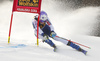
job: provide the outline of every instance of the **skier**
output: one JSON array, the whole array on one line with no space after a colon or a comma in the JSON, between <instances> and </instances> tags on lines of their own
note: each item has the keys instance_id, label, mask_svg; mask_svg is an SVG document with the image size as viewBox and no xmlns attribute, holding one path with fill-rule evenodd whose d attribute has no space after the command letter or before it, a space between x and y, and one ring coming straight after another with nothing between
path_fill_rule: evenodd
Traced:
<instances>
[{"instance_id":1,"label":"skier","mask_svg":"<svg viewBox=\"0 0 100 61\"><path fill-rule=\"evenodd\" d=\"M81 46L79 46L68 40L66 40L62 38L57 37L57 34L56 34L52 25L50 21L46 12L42 11L40 13L39 26L39 39L40 39L44 40L42 41L48 44L52 47L54 48L54 52L55 52L57 48L55 44L49 39L49 37L53 38L53 39L61 42L68 46L69 46L79 51L84 53L85 54L88 52L83 49L79 47ZM38 15L36 15L33 20L32 23L33 26L35 30L35 32L34 32L37 37L37 27Z\"/></svg>"}]
</instances>

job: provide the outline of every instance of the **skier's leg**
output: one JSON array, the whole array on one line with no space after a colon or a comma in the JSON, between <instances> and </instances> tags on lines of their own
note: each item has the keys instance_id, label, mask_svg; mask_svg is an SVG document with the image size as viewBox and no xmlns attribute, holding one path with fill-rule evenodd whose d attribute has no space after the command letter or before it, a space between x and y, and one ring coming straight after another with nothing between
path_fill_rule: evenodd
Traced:
<instances>
[{"instance_id":1,"label":"skier's leg","mask_svg":"<svg viewBox=\"0 0 100 61\"><path fill-rule=\"evenodd\" d=\"M66 45L67 45L77 50L81 50L79 46L71 42L66 39L57 37L54 37L54 39L63 43Z\"/></svg>"},{"instance_id":2,"label":"skier's leg","mask_svg":"<svg viewBox=\"0 0 100 61\"><path fill-rule=\"evenodd\" d=\"M45 35L43 36L39 34L39 39L42 39L42 41L50 45L51 47L56 48L56 45L49 39L48 35ZM37 36L37 34L34 35ZM45 39L45 40L44 41L44 39Z\"/></svg>"},{"instance_id":3,"label":"skier's leg","mask_svg":"<svg viewBox=\"0 0 100 61\"><path fill-rule=\"evenodd\" d=\"M53 50L55 53L56 49L57 49L55 44L47 37L48 39L42 41L48 44L55 49Z\"/></svg>"},{"instance_id":4,"label":"skier's leg","mask_svg":"<svg viewBox=\"0 0 100 61\"><path fill-rule=\"evenodd\" d=\"M67 45L79 51L82 51L82 49L77 45L69 41Z\"/></svg>"},{"instance_id":5,"label":"skier's leg","mask_svg":"<svg viewBox=\"0 0 100 61\"><path fill-rule=\"evenodd\" d=\"M70 46L75 49L79 51L84 53L85 54L88 52L83 49L79 47L81 46L79 46L69 41L67 45Z\"/></svg>"},{"instance_id":6,"label":"skier's leg","mask_svg":"<svg viewBox=\"0 0 100 61\"><path fill-rule=\"evenodd\" d=\"M84 53L85 55L87 51L86 51L81 48L79 48L81 47L68 40L63 38L56 37L52 38L63 43L66 45L67 45L75 49Z\"/></svg>"},{"instance_id":7,"label":"skier's leg","mask_svg":"<svg viewBox=\"0 0 100 61\"><path fill-rule=\"evenodd\" d=\"M57 37L52 38L57 41L59 41L66 45L68 44L68 41L64 39Z\"/></svg>"},{"instance_id":8,"label":"skier's leg","mask_svg":"<svg viewBox=\"0 0 100 61\"><path fill-rule=\"evenodd\" d=\"M48 39L43 42L45 42L51 46L51 47L56 48L55 44L49 39Z\"/></svg>"}]
</instances>

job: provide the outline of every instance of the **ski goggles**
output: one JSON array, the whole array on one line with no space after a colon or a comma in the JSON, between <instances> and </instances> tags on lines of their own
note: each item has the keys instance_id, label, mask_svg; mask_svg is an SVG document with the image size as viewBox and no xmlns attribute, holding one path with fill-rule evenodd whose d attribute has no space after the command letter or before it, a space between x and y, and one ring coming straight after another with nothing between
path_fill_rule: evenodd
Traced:
<instances>
[{"instance_id":1,"label":"ski goggles","mask_svg":"<svg viewBox=\"0 0 100 61\"><path fill-rule=\"evenodd\" d=\"M45 20L40 20L41 23L46 22L46 20L44 21Z\"/></svg>"}]
</instances>

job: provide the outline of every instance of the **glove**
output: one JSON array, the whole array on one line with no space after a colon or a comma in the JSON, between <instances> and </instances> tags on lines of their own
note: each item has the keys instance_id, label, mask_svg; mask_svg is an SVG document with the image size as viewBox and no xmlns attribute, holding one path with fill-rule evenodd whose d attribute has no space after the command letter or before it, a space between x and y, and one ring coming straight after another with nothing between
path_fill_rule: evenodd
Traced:
<instances>
[{"instance_id":1,"label":"glove","mask_svg":"<svg viewBox=\"0 0 100 61\"><path fill-rule=\"evenodd\" d=\"M38 18L38 15L34 16L34 18L37 22Z\"/></svg>"},{"instance_id":2,"label":"glove","mask_svg":"<svg viewBox=\"0 0 100 61\"><path fill-rule=\"evenodd\" d=\"M50 35L53 39L56 35L56 34L53 30Z\"/></svg>"},{"instance_id":3,"label":"glove","mask_svg":"<svg viewBox=\"0 0 100 61\"><path fill-rule=\"evenodd\" d=\"M49 39L48 35L44 34L43 37L43 42L44 42Z\"/></svg>"}]
</instances>

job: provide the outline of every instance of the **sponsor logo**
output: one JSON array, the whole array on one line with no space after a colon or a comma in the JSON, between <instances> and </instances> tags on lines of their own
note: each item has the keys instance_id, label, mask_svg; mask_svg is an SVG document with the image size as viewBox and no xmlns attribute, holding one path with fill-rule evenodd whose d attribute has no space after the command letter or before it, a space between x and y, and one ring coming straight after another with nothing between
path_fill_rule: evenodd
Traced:
<instances>
[{"instance_id":1,"label":"sponsor logo","mask_svg":"<svg viewBox=\"0 0 100 61\"><path fill-rule=\"evenodd\" d=\"M38 7L39 3L39 0L18 0L18 6L23 6L34 7Z\"/></svg>"}]
</instances>

